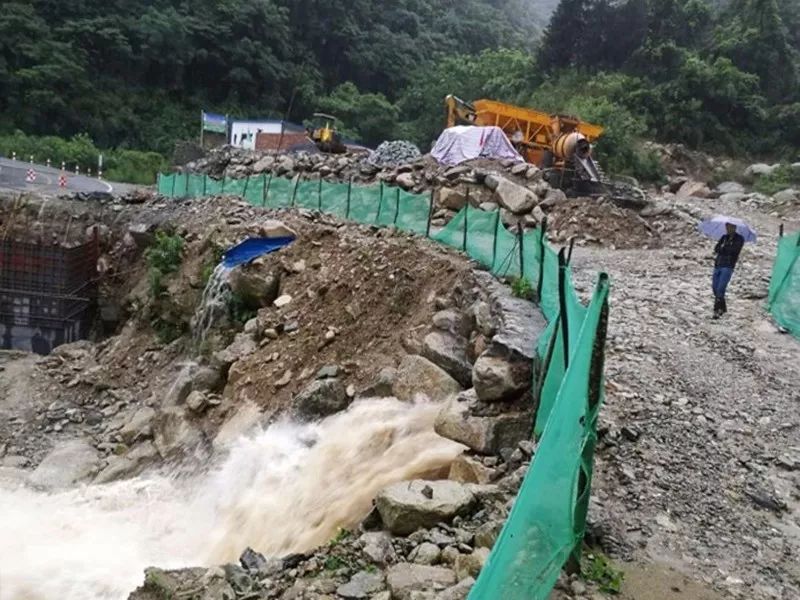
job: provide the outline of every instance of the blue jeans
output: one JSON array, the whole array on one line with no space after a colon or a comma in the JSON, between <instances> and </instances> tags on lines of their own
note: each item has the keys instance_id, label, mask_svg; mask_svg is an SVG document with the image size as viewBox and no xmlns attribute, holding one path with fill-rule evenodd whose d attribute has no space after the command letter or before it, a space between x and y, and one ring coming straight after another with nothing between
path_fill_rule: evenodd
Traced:
<instances>
[{"instance_id":1,"label":"blue jeans","mask_svg":"<svg viewBox=\"0 0 800 600\"><path fill-rule=\"evenodd\" d=\"M734 269L726 267L715 267L713 272L712 285L714 296L719 299L724 299L727 287L732 277Z\"/></svg>"}]
</instances>

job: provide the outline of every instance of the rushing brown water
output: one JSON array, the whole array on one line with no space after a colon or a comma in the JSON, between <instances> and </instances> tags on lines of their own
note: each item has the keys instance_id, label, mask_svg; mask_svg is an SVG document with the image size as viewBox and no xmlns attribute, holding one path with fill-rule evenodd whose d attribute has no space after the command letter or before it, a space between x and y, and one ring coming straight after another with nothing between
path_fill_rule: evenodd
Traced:
<instances>
[{"instance_id":1,"label":"rushing brown water","mask_svg":"<svg viewBox=\"0 0 800 600\"><path fill-rule=\"evenodd\" d=\"M216 468L186 481L152 475L100 486L89 486L53 494L41 493L0 481L0 600L64 600L123 599L142 581L145 566L172 568L234 562L247 545L267 555L307 551L333 538L339 528L353 526L369 512L372 499L382 487L397 481L442 474L464 447L434 434L433 423L438 407L427 403L409 404L390 399L356 401L348 410L316 424L279 423L236 440Z\"/></svg>"}]
</instances>

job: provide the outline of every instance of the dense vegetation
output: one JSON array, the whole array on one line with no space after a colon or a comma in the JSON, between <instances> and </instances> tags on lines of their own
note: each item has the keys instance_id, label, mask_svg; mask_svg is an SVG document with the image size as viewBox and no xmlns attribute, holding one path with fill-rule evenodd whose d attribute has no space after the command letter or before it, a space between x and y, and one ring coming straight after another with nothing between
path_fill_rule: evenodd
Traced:
<instances>
[{"instance_id":1,"label":"dense vegetation","mask_svg":"<svg viewBox=\"0 0 800 600\"><path fill-rule=\"evenodd\" d=\"M611 171L626 171L646 176L653 173L653 162L636 149L635 140L649 137L732 154L782 154L800 142L800 4L795 0L630 0L562 0L542 36L543 18L557 3L526 0L398 0L391 2L368 0L240 0L181 2L175 0L79 1L35 0L28 2L5 2L0 17L0 134L54 135L66 138L85 132L98 147L141 149L169 153L176 139L196 136L200 108L235 115L283 117L300 122L319 108L337 114L346 130L371 145L389 137L407 137L426 147L439 132L443 121L443 96L450 92L466 99L488 97L554 110L572 112L608 127L599 149Z\"/></svg>"}]
</instances>

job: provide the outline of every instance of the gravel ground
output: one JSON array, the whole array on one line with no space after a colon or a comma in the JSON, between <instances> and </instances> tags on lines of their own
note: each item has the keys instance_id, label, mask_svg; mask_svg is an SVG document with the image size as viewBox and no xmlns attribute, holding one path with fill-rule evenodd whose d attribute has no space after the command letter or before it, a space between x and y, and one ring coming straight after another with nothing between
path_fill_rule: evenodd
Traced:
<instances>
[{"instance_id":1,"label":"gravel ground","mask_svg":"<svg viewBox=\"0 0 800 600\"><path fill-rule=\"evenodd\" d=\"M795 600L800 597L800 453L800 341L777 331L764 308L778 229L778 218L717 200L683 201L682 206L698 213L734 214L749 220L762 236L757 244L745 247L728 293L729 314L718 321L710 320L713 302L710 286L713 243L696 235L670 241L669 247L653 250L576 249L572 267L581 292L588 292L599 269L609 272L613 282L607 363L607 397L601 420L592 513L607 548L624 558L669 565L731 598ZM795 231L800 224L787 221L787 231Z\"/></svg>"}]
</instances>

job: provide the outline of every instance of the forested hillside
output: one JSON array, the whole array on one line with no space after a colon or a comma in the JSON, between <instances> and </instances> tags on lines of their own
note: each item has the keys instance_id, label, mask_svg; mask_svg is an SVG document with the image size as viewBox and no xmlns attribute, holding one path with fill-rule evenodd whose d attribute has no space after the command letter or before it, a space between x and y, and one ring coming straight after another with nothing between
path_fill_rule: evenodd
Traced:
<instances>
[{"instance_id":1,"label":"forested hillside","mask_svg":"<svg viewBox=\"0 0 800 600\"><path fill-rule=\"evenodd\" d=\"M319 98L341 83L352 82L363 92L378 92L395 101L418 66L439 56L476 53L483 49L504 46L530 50L543 21L525 7L542 0L381 0L198 0L191 2L171 0L83 0L79 1L35 0L28 2L4 2L0 17L0 128L19 128L29 133L69 135L87 131L100 146L119 145L167 150L176 137L196 130L200 109L251 116L284 115L294 94L291 118L298 121L316 109Z\"/></svg>"},{"instance_id":2,"label":"forested hillside","mask_svg":"<svg viewBox=\"0 0 800 600\"><path fill-rule=\"evenodd\" d=\"M196 135L200 108L242 116L284 116L291 103L290 120L301 121L320 108L338 115L347 131L372 144L389 137L406 137L426 146L442 129L444 95L452 92L466 99L489 97L553 110L570 111L608 126L602 148L614 169L645 174L650 167L632 143L646 137L735 154L781 154L800 143L800 3L795 0L562 0L543 33L554 0L340 0L242 0L179 2L174 0L36 1L4 3L0 18L0 133L54 134L67 137L85 131L100 147L129 147L169 152L175 139Z\"/></svg>"}]
</instances>

